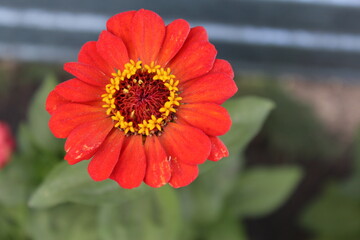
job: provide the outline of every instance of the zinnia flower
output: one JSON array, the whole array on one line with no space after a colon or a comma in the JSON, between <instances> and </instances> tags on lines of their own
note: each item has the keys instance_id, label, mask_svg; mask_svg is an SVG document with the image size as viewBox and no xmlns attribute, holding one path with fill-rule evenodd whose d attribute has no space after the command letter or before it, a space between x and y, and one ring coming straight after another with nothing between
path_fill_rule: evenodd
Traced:
<instances>
[{"instance_id":1,"label":"zinnia flower","mask_svg":"<svg viewBox=\"0 0 360 240\"><path fill-rule=\"evenodd\" d=\"M233 78L233 71L228 61L216 59L217 50L209 43L207 33L203 27L191 28L186 20L178 19L165 26L162 18L152 11L143 10L131 11L118 14L110 18L107 23L107 30L100 34L98 41L88 42L81 49L78 58L78 62L66 63L64 69L76 77L58 85L49 95L47 101L47 109L51 116L49 124L51 130L56 137L67 138L65 145L65 160L72 164L92 158L88 166L88 172L95 182L111 178L124 188L135 188L143 182L153 187L159 187L167 183L176 188L188 185L198 176L198 165L208 160L216 161L229 155L227 149L217 136L225 134L230 128L231 120L227 111L220 105L237 91Z\"/></svg>"},{"instance_id":2,"label":"zinnia flower","mask_svg":"<svg viewBox=\"0 0 360 240\"><path fill-rule=\"evenodd\" d=\"M15 146L15 143L9 127L6 123L2 122L0 122L0 169L5 166L5 164L9 161Z\"/></svg>"}]
</instances>

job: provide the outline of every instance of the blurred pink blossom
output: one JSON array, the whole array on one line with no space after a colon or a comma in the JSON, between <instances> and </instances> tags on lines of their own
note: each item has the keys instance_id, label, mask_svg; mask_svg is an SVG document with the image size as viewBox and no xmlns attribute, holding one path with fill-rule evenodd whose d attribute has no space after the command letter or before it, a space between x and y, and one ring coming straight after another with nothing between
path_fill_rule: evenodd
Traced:
<instances>
[{"instance_id":1,"label":"blurred pink blossom","mask_svg":"<svg viewBox=\"0 0 360 240\"><path fill-rule=\"evenodd\" d=\"M15 142L9 127L8 124L5 123L0 121L0 169L9 161L15 146Z\"/></svg>"}]
</instances>

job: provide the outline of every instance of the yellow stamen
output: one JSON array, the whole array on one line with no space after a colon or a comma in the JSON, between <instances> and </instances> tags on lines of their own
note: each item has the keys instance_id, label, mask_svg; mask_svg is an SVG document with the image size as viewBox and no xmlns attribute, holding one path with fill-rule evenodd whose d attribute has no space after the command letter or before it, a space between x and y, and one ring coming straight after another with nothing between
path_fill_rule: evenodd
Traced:
<instances>
[{"instance_id":1,"label":"yellow stamen","mask_svg":"<svg viewBox=\"0 0 360 240\"><path fill-rule=\"evenodd\" d=\"M131 116L129 117L133 119L135 114L135 110L133 110L130 115Z\"/></svg>"},{"instance_id":2,"label":"yellow stamen","mask_svg":"<svg viewBox=\"0 0 360 240\"><path fill-rule=\"evenodd\" d=\"M178 86L180 81L176 79L175 75L171 74L171 69L169 68L163 69L160 65L156 65L154 61L149 64L142 65L142 61L137 61L131 60L125 64L123 70L118 70L110 75L113 76L109 79L109 83L105 87L105 93L101 95L102 100L104 103L103 107L106 109L106 114L109 115L114 122L114 126L121 129L126 134L130 133L150 136L158 131L161 132L166 124L169 120L170 113L176 113L178 107L182 98L178 95L179 90ZM129 93L133 85L128 84L124 87L121 83L122 81L130 79L133 75L137 74L138 70L152 74L153 74L153 81L162 81L165 87L168 89L169 93L167 100L162 107L158 110L160 114L156 116L152 114L150 119L143 119L143 122L134 127L134 122L125 120L125 116L121 116L121 109L117 111L116 100L117 92L120 91L125 94ZM132 83L140 85L144 84L144 80L140 79L132 79ZM135 109L130 114L127 119L135 119Z\"/></svg>"},{"instance_id":3,"label":"yellow stamen","mask_svg":"<svg viewBox=\"0 0 360 240\"><path fill-rule=\"evenodd\" d=\"M155 65L155 64L154 60L150 65L144 65L144 67L147 71L149 73L154 73L159 69L162 67L159 65Z\"/></svg>"}]
</instances>

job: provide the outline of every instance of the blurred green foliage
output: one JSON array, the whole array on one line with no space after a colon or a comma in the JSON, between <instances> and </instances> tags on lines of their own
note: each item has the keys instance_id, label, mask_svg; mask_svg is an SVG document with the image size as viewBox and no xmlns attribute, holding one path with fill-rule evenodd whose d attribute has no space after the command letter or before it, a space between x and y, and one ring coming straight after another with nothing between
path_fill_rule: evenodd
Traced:
<instances>
[{"instance_id":1,"label":"blurred green foliage","mask_svg":"<svg viewBox=\"0 0 360 240\"><path fill-rule=\"evenodd\" d=\"M340 239L355 240L360 239L360 132L359 130L355 140L355 147L353 172L348 179L337 182L329 182L323 192L308 206L301 219L302 225L313 232L316 237L315 240L342 240Z\"/></svg>"},{"instance_id":2,"label":"blurred green foliage","mask_svg":"<svg viewBox=\"0 0 360 240\"><path fill-rule=\"evenodd\" d=\"M281 205L285 199L287 199L302 177L302 172L299 167L291 166L286 167L253 167L244 172L237 180L236 185L236 189L239 191L234 191L229 199L230 203L234 206L231 210L245 217L257 217L266 215Z\"/></svg>"},{"instance_id":3,"label":"blurred green foliage","mask_svg":"<svg viewBox=\"0 0 360 240\"><path fill-rule=\"evenodd\" d=\"M258 133L269 113L275 107L272 102L260 97L243 97L231 100L224 104L232 117L233 125L231 131L222 138L230 152L230 157L217 162L208 161L200 167L200 175L196 181L188 186L180 189L174 189L168 186L156 189L144 185L132 190L121 189L115 182L108 180L99 183L91 180L87 173L87 160L70 167L62 158L63 142L51 136L47 126L49 116L45 113L44 104L47 93L55 86L53 77L48 77L35 95L28 114L28 121L20 126L17 138L19 147L10 164L0 171L0 239L68 240L97 239L101 240L120 239L167 239L248 239L241 220L247 216L265 216L281 206L295 189L301 179L302 173L300 168L293 166L286 166L269 168L257 167L249 169L243 168L243 151L252 138Z\"/></svg>"},{"instance_id":4,"label":"blurred green foliage","mask_svg":"<svg viewBox=\"0 0 360 240\"><path fill-rule=\"evenodd\" d=\"M270 113L261 133L262 138L266 140L266 150L273 156L265 156L270 159L277 159L281 153L286 161L296 161L300 162L338 159L342 161L345 157L339 157L348 146L341 145L337 140L329 135L315 116L309 106L300 102L283 89L282 82L273 79L252 77L238 83L241 95L253 94L271 99L276 105L276 109ZM303 228L309 231L310 239L319 240L351 240L360 239L360 130L353 147L354 153L352 170L346 180L338 180L331 175L327 175L328 181L323 188L321 194L309 203L301 213L301 217L297 220ZM248 189L248 193L241 199L248 204L245 211L250 211L252 202L245 199L253 192L259 195L255 202L259 205L253 208L254 217L261 208L260 202L264 201L265 206L270 205L272 197L277 198L271 194L277 189L267 192L265 188L261 190L255 183L249 184L239 178L239 185ZM268 183L270 185L286 187L286 182ZM330 162L320 164L329 169ZM252 179L245 172L241 177ZM266 174L270 174L270 168L266 168ZM276 178L267 178L271 181L276 181ZM291 174L291 171L285 171L284 174ZM344 166L348 163L343 162L340 166ZM294 173L293 178L299 177ZM279 167L274 171L280 171ZM263 196L262 194L270 196L270 197Z\"/></svg>"},{"instance_id":5,"label":"blurred green foliage","mask_svg":"<svg viewBox=\"0 0 360 240\"><path fill-rule=\"evenodd\" d=\"M0 172L0 239L29 239L28 225L31 220L30 215L31 211L27 206L28 199L30 195L54 166L59 162L63 155L62 145L64 141L53 138L47 126L49 117L44 108L44 102L49 90L53 88L56 83L54 79L50 77L45 79L42 85L34 96L30 105L28 113L28 122L20 124L16 138L17 150L14 154L10 163L4 168ZM2 231L3 227L6 230Z\"/></svg>"},{"instance_id":6,"label":"blurred green foliage","mask_svg":"<svg viewBox=\"0 0 360 240\"><path fill-rule=\"evenodd\" d=\"M271 113L263 128L262 133L267 138L267 142L270 150L285 153L287 159L295 161L309 159L328 159L340 154L342 149L335 141L325 130L322 125L315 116L309 106L292 97L289 92L284 90L282 83L275 79L259 77L247 77L246 81L238 81L239 91L239 95L246 95L250 94L264 97L270 99L275 103L276 107Z\"/></svg>"}]
</instances>

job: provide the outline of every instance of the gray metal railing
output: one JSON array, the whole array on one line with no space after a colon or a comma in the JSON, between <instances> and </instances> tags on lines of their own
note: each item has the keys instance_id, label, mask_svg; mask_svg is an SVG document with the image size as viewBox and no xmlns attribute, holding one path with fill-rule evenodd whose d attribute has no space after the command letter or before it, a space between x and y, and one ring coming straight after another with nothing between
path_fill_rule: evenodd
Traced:
<instances>
[{"instance_id":1,"label":"gray metal railing","mask_svg":"<svg viewBox=\"0 0 360 240\"><path fill-rule=\"evenodd\" d=\"M234 62L237 68L256 68L270 70L299 70L303 72L317 71L321 72L347 74L355 76L360 76L360 2L350 0L334 1L327 5L325 0L308 1L304 0L288 1L247 1L229 0L167 1L163 0L151 1L143 0L139 1L95 0L80 1L64 0L49 1L33 0L0 0L0 58L29 61L63 62L75 60L78 50L84 42L97 39L98 33L105 28L106 19L115 13L133 9L146 8L156 11L168 22L177 18L183 18L187 20L193 25L204 25L208 30L211 41L215 43L219 51L219 57L226 58Z\"/></svg>"}]
</instances>

